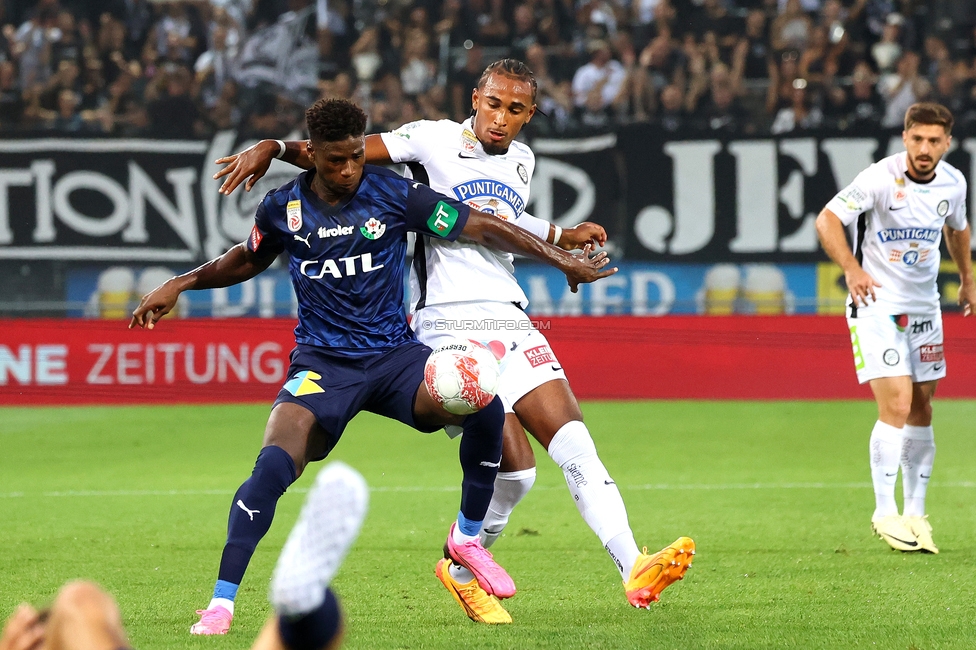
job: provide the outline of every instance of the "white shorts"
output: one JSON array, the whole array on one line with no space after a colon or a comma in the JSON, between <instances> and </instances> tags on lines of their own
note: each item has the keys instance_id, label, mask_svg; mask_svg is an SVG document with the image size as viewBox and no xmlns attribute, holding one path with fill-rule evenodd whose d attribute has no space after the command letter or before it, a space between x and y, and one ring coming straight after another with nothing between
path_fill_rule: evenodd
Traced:
<instances>
[{"instance_id":1,"label":"white shorts","mask_svg":"<svg viewBox=\"0 0 976 650\"><path fill-rule=\"evenodd\" d=\"M413 314L411 325L422 343L434 348L452 338L468 339L482 343L491 349L500 360L500 379L499 394L507 413L513 412L513 405L525 395L544 383L566 377L547 340L523 311L512 303L482 301L443 304L425 307Z\"/></svg>"},{"instance_id":2,"label":"white shorts","mask_svg":"<svg viewBox=\"0 0 976 650\"><path fill-rule=\"evenodd\" d=\"M943 344L943 329L941 311L936 313L890 316L872 315L847 319L853 348L855 367L859 383L865 383L873 379L884 377L910 376L915 383L937 380L946 377L946 367Z\"/></svg>"}]
</instances>

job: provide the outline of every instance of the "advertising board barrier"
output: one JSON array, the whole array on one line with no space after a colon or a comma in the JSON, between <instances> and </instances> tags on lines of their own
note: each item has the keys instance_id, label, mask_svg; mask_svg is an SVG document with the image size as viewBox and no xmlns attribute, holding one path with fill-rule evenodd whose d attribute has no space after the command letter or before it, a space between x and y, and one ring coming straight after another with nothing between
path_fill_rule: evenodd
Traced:
<instances>
[{"instance_id":1,"label":"advertising board barrier","mask_svg":"<svg viewBox=\"0 0 976 650\"><path fill-rule=\"evenodd\" d=\"M856 383L849 335L844 317L802 316L677 316L661 319L626 316L587 317L535 317L570 380L574 393L583 399L868 399L871 391ZM271 402L286 379L289 353L294 344L292 319L164 319L153 331L127 330L125 320L0 320L0 405L143 404L246 402ZM946 314L944 325L948 376L939 385L939 398L976 397L976 320Z\"/></svg>"},{"instance_id":2,"label":"advertising board barrier","mask_svg":"<svg viewBox=\"0 0 976 650\"><path fill-rule=\"evenodd\" d=\"M624 127L615 132L585 138L532 140L537 160L527 212L565 227L590 219L607 227L615 260L629 264L748 265L810 265L826 262L813 229L815 217L828 200L871 162L903 148L899 133L887 131L861 133L857 138L826 132L804 132L771 137L706 137L700 132L672 133L644 124ZM34 301L50 306L36 312L67 315L69 276L93 264L187 268L216 256L248 237L256 206L266 192L293 178L298 169L277 160L249 194L239 190L229 197L218 195L212 160L252 144L227 131L206 140L77 139L44 137L0 142L0 315L22 315ZM959 131L945 159L971 179L976 162L976 134ZM273 287L274 301L286 306L273 314L289 314L287 304ZM667 313L688 313L679 307Z\"/></svg>"}]
</instances>

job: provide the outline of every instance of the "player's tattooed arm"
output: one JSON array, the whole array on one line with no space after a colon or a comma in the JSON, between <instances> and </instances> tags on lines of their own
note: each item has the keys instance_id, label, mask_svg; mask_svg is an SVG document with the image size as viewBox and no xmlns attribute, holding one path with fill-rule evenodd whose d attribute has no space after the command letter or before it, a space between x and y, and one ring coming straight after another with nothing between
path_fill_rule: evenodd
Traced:
<instances>
[{"instance_id":1,"label":"player's tattooed arm","mask_svg":"<svg viewBox=\"0 0 976 650\"><path fill-rule=\"evenodd\" d=\"M546 263L557 268L566 274L571 290L576 293L579 284L592 282L617 272L617 267L606 268L610 260L605 251L591 256L592 247L589 243L582 248L583 255L574 255L545 242L538 237L497 217L471 209L470 215L461 233L464 238L497 250L524 255Z\"/></svg>"},{"instance_id":2,"label":"player's tattooed arm","mask_svg":"<svg viewBox=\"0 0 976 650\"><path fill-rule=\"evenodd\" d=\"M856 305L861 304L867 306L869 296L872 301L876 301L875 288L882 286L865 271L855 257L847 241L843 225L839 217L830 210L825 208L818 216L816 220L816 230L822 246L827 255L844 270L846 284Z\"/></svg>"},{"instance_id":3,"label":"player's tattooed arm","mask_svg":"<svg viewBox=\"0 0 976 650\"><path fill-rule=\"evenodd\" d=\"M155 324L175 307L178 298L182 291L226 287L238 284L254 277L268 268L277 256L269 255L260 256L247 248L242 242L222 255L182 275L171 278L142 298L139 305L133 312L129 325L130 329L137 326L142 328L153 329Z\"/></svg>"},{"instance_id":4,"label":"player's tattooed arm","mask_svg":"<svg viewBox=\"0 0 976 650\"><path fill-rule=\"evenodd\" d=\"M243 182L245 191L250 191L258 180L266 174L272 162L279 154L281 150L277 140L262 140L248 149L216 160L214 164L226 166L213 175L214 179L225 178L218 192L228 196ZM309 169L313 166L307 152L308 140L285 141L285 150L280 159L302 169ZM370 164L385 165L391 163L390 155L380 135L366 136L366 162Z\"/></svg>"},{"instance_id":5,"label":"player's tattooed arm","mask_svg":"<svg viewBox=\"0 0 976 650\"><path fill-rule=\"evenodd\" d=\"M960 279L960 285L958 297L958 303L962 309L963 316L968 316L972 314L972 308L976 303L976 282L974 282L970 247L971 235L969 227L959 230L955 230L948 226L944 226L944 235L948 252L958 268Z\"/></svg>"}]
</instances>

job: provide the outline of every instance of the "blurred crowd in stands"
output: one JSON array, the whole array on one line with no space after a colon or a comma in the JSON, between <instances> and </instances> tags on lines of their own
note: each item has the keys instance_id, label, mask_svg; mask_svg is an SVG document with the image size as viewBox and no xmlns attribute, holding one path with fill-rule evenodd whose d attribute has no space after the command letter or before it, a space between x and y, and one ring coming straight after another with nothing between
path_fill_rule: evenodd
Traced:
<instances>
[{"instance_id":1,"label":"blurred crowd in stands","mask_svg":"<svg viewBox=\"0 0 976 650\"><path fill-rule=\"evenodd\" d=\"M537 134L596 132L622 124L648 122L668 131L749 134L828 128L843 131L899 125L907 105L927 97L950 107L961 124L976 123L976 0L92 0L0 0L0 132L18 131L189 138L235 128L248 137L279 137L302 128L304 106L319 97L350 97L368 110L371 131L386 130L416 119L464 118L470 113L470 93L487 62L510 55L526 61L538 77L538 105L548 116L532 121Z\"/></svg>"}]
</instances>

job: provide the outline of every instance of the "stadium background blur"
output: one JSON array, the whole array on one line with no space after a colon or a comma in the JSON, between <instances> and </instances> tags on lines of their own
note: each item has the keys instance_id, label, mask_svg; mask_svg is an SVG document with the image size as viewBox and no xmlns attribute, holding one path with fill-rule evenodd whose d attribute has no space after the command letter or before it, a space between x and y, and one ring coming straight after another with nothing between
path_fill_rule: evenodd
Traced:
<instances>
[{"instance_id":1,"label":"stadium background blur","mask_svg":"<svg viewBox=\"0 0 976 650\"><path fill-rule=\"evenodd\" d=\"M0 128L5 132L31 131L185 138L205 136L221 129L238 129L247 137L274 137L302 127L302 110L319 96L350 98L368 108L371 132L387 130L416 119L463 119L468 115L470 90L486 63L509 55L527 61L539 79L539 104L550 119L536 121L530 133L575 133L643 121L671 131L686 125L705 132L784 133L824 127L846 131L870 125L899 126L906 106L920 98L937 100L954 111L961 126L976 120L976 6L961 0L635 0L631 1L527 0L419 1L333 0L311 3L299 0L113 1L7 0L0 4ZM293 78L270 75L267 64L288 58Z\"/></svg>"},{"instance_id":2,"label":"stadium background blur","mask_svg":"<svg viewBox=\"0 0 976 650\"><path fill-rule=\"evenodd\" d=\"M430 573L446 524L430 518L457 498L456 449L438 436L413 436L377 417L358 417L333 454L362 470L373 489L370 520L336 584L349 611L349 647L646 647L649 638L662 647L971 647L976 587L972 538L976 328L954 312L959 277L944 251L941 276L949 375L938 387L939 459L929 498L942 552L939 556L891 555L867 531L871 485L863 460L874 404L854 376L844 310L843 274L820 251L812 221L828 200L868 164L900 149L903 110L919 98L941 101L955 112L954 146L945 158L976 184L976 3L966 0L679 0L373 1L217 0L197 2L9 0L0 2L0 515L0 618L22 600L43 604L66 579L89 576L117 594L136 648L210 648L187 634L193 608L209 597L214 558L224 542L227 501L252 462L271 401L286 378L296 304L284 260L240 287L184 294L175 314L151 332L126 330L127 317L142 293L246 239L258 200L297 172L278 160L251 192L220 196L213 161L264 138L303 138L303 108L319 97L349 97L367 109L373 133L417 119L465 119L471 90L485 65L503 55L524 58L537 74L541 109L522 136L538 156L528 211L566 228L587 219L606 225L618 274L572 294L553 270L517 260L516 274L530 299L529 312L550 341L582 404L602 457L625 494L635 535L653 546L690 533L702 549L692 572L649 612L627 608L603 553L565 495L565 481L540 448L537 485L515 515L501 559L521 584L510 608L518 624L488 633L461 615ZM302 499L287 497L240 593L247 603L225 647L241 647L261 627L267 576ZM391 573L376 558L389 556L399 570Z\"/></svg>"},{"instance_id":3,"label":"stadium background blur","mask_svg":"<svg viewBox=\"0 0 976 650\"><path fill-rule=\"evenodd\" d=\"M748 339L757 324L718 326L693 318L698 315L805 316L843 313L843 275L821 252L812 222L826 201L869 163L901 149L900 124L907 105L924 98L942 102L956 113L955 144L946 159L971 177L976 164L976 4L959 0L647 0L592 2L569 0L403 2L398 0L8 1L0 3L0 318L8 333L0 343L0 394L43 379L32 318L72 319L87 352L57 352L52 387L79 381L79 392L125 384L159 382L179 388L178 368L192 384L276 384L281 372L262 371L255 348L283 357L289 341L236 340L171 343L184 347L100 357L83 328L115 328L145 292L170 276L217 255L248 236L257 200L296 172L278 160L252 192L221 196L213 161L263 138L303 138L303 109L319 97L348 97L367 109L370 132L389 130L416 119L464 119L470 114L470 93L486 63L509 55L526 60L538 77L540 114L522 132L538 157L528 211L564 227L592 219L608 228L610 252L622 271L573 295L552 269L523 262L515 270L536 318L582 317L573 335L602 337L601 316L620 316L614 327L620 342L648 344L676 321L647 316L691 316L681 331L716 342L716 326ZM252 329L279 327L264 319L293 319L297 304L281 259L266 274L239 286L183 296L176 317L244 317L259 321ZM682 396L672 385L622 381L583 388L582 396ZM946 254L939 280L945 310L956 310L957 275ZM813 318L800 328L830 340L836 322ZM791 345L813 350L810 337L771 344L760 336L766 350ZM755 360L735 339L720 353ZM811 392L791 386L797 396L826 396L822 375ZM706 375L712 356L691 350ZM846 374L840 396L860 394ZM797 330L801 319L762 328ZM736 396L716 387L695 396ZM841 334L835 364L848 353ZM624 353L614 367L638 363ZM94 369L114 368L111 382Z\"/></svg>"}]
</instances>

